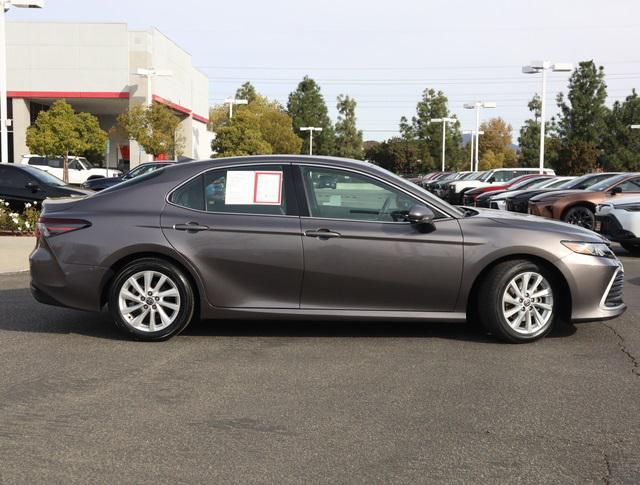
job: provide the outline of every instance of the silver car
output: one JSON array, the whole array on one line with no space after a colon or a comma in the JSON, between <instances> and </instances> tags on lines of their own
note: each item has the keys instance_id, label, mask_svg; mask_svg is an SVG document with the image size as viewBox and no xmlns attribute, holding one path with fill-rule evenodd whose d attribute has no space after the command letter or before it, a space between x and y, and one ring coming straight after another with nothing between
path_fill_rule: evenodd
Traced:
<instances>
[{"instance_id":1,"label":"silver car","mask_svg":"<svg viewBox=\"0 0 640 485\"><path fill-rule=\"evenodd\" d=\"M185 163L160 169L81 199L58 199L45 202L40 222L37 247L30 257L33 295L41 302L92 311L108 308L119 327L143 340L161 340L181 332L195 316L206 319L254 318L352 320L478 321L496 337L509 342L529 342L546 335L556 323L608 319L622 314L626 307L622 299L623 268L605 240L594 232L559 222L500 211L459 209L450 205L412 183L369 163L343 159L299 156L258 156Z\"/></svg>"}]
</instances>

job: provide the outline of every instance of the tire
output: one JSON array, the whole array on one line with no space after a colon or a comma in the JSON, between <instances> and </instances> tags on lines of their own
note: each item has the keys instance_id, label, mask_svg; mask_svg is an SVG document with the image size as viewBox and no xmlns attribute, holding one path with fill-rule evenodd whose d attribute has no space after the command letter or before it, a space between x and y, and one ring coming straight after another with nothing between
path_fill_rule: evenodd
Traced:
<instances>
[{"instance_id":1,"label":"tire","mask_svg":"<svg viewBox=\"0 0 640 485\"><path fill-rule=\"evenodd\" d=\"M562 218L564 222L586 228L587 229L593 230L595 223L595 215L593 211L588 207L583 205L580 205L569 208Z\"/></svg>"},{"instance_id":2,"label":"tire","mask_svg":"<svg viewBox=\"0 0 640 485\"><path fill-rule=\"evenodd\" d=\"M640 243L621 242L620 245L627 251L635 255L640 255Z\"/></svg>"},{"instance_id":3,"label":"tire","mask_svg":"<svg viewBox=\"0 0 640 485\"><path fill-rule=\"evenodd\" d=\"M554 275L543 266L527 260L514 260L500 263L490 270L480 285L477 302L477 310L478 316L484 327L495 337L506 342L515 343L523 343L535 341L547 335L559 318L559 304L560 300L559 287L555 280ZM528 283L529 291L523 291L524 285ZM543 294L532 298L530 295Z\"/></svg>"},{"instance_id":4,"label":"tire","mask_svg":"<svg viewBox=\"0 0 640 485\"><path fill-rule=\"evenodd\" d=\"M144 258L131 263L118 272L112 283L109 294L109 309L117 326L140 340L151 341L165 340L183 331L193 318L195 307L194 291L183 271L167 261L154 258Z\"/></svg>"}]
</instances>

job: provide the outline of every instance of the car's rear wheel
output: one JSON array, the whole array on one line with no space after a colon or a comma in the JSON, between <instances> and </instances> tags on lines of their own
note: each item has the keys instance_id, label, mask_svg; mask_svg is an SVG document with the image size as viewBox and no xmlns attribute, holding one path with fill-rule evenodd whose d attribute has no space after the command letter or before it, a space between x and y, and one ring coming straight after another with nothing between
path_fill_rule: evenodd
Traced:
<instances>
[{"instance_id":1,"label":"car's rear wheel","mask_svg":"<svg viewBox=\"0 0 640 485\"><path fill-rule=\"evenodd\" d=\"M116 276L111 287L109 302L109 308L117 325L141 340L163 340L179 333L188 325L194 314L195 302L193 290L188 280L182 271L174 265L164 260L152 258L145 258L127 265Z\"/></svg>"},{"instance_id":2,"label":"car's rear wheel","mask_svg":"<svg viewBox=\"0 0 640 485\"><path fill-rule=\"evenodd\" d=\"M593 230L595 223L595 215L593 211L588 207L584 206L576 206L569 209L563 217L563 221L565 222L592 230Z\"/></svg>"},{"instance_id":3,"label":"car's rear wheel","mask_svg":"<svg viewBox=\"0 0 640 485\"><path fill-rule=\"evenodd\" d=\"M635 255L639 255L640 253L640 243L620 242L621 246L626 250L631 253Z\"/></svg>"},{"instance_id":4,"label":"car's rear wheel","mask_svg":"<svg viewBox=\"0 0 640 485\"><path fill-rule=\"evenodd\" d=\"M527 260L516 260L500 263L490 270L479 289L478 312L481 320L486 329L496 337L507 342L518 343L530 342L541 338L550 331L558 315L557 287L553 275L543 266Z\"/></svg>"}]
</instances>

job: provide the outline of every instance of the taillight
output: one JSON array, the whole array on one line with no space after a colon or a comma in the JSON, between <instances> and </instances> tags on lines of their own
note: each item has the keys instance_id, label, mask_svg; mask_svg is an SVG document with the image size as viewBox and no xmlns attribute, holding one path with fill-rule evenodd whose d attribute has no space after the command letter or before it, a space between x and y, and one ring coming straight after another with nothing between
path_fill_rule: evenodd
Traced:
<instances>
[{"instance_id":1,"label":"taillight","mask_svg":"<svg viewBox=\"0 0 640 485\"><path fill-rule=\"evenodd\" d=\"M70 232L91 226L90 222L84 220L59 218L40 217L38 220L36 232L36 236L39 237L43 236L48 237Z\"/></svg>"}]
</instances>

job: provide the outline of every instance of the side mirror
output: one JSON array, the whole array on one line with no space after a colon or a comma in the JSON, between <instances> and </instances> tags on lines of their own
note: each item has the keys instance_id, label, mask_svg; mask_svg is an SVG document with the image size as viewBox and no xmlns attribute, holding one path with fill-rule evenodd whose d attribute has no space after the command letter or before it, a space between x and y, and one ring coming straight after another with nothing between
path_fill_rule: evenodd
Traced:
<instances>
[{"instance_id":1,"label":"side mirror","mask_svg":"<svg viewBox=\"0 0 640 485\"><path fill-rule=\"evenodd\" d=\"M622 193L622 188L619 186L615 186L617 187L613 187L610 191L611 195L614 195Z\"/></svg>"},{"instance_id":2,"label":"side mirror","mask_svg":"<svg viewBox=\"0 0 640 485\"><path fill-rule=\"evenodd\" d=\"M412 206L409 210L407 217L411 224L422 225L432 225L435 215L431 209L421 204L417 204Z\"/></svg>"},{"instance_id":3,"label":"side mirror","mask_svg":"<svg viewBox=\"0 0 640 485\"><path fill-rule=\"evenodd\" d=\"M29 190L34 193L38 191L40 189L39 185L33 182L27 182L29 183L25 184L25 188Z\"/></svg>"}]
</instances>

